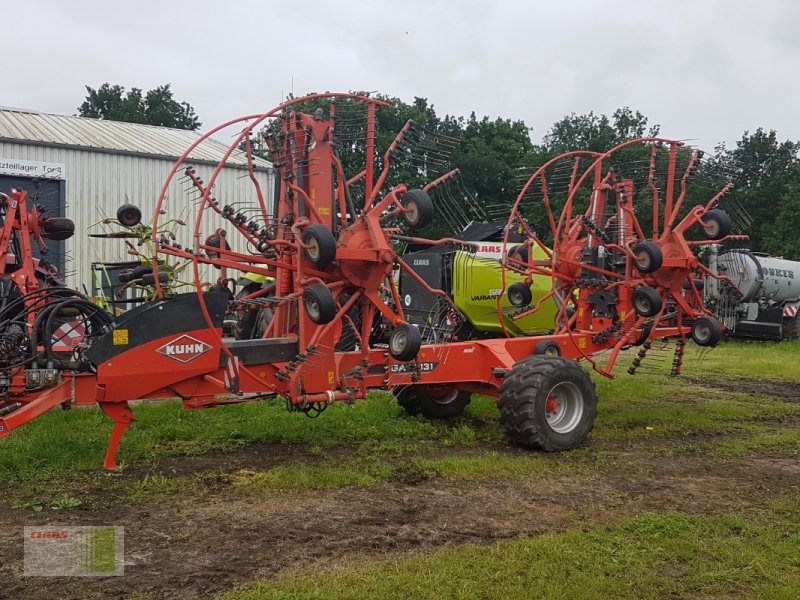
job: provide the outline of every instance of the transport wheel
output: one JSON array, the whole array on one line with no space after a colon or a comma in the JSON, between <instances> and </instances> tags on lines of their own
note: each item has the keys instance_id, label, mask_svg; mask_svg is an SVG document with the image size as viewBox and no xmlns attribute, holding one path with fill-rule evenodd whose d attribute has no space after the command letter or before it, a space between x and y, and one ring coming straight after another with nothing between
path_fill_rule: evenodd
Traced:
<instances>
[{"instance_id":1,"label":"transport wheel","mask_svg":"<svg viewBox=\"0 0 800 600\"><path fill-rule=\"evenodd\" d=\"M713 317L704 316L695 320L692 329L691 336L693 340L697 345L705 347L712 347L717 345L721 338L722 332L721 326L719 321Z\"/></svg>"},{"instance_id":2,"label":"transport wheel","mask_svg":"<svg viewBox=\"0 0 800 600\"><path fill-rule=\"evenodd\" d=\"M417 355L421 346L421 334L419 328L407 323L403 323L396 328L389 337L389 351L392 357L400 361L409 361L414 359Z\"/></svg>"},{"instance_id":3,"label":"transport wheel","mask_svg":"<svg viewBox=\"0 0 800 600\"><path fill-rule=\"evenodd\" d=\"M557 342L551 341L543 341L538 343L534 350L534 355L542 355L552 357L557 357L561 355L561 351L560 347Z\"/></svg>"},{"instance_id":4,"label":"transport wheel","mask_svg":"<svg viewBox=\"0 0 800 600\"><path fill-rule=\"evenodd\" d=\"M234 338L238 340L255 339L260 339L263 335L271 320L273 315L273 310L268 307L263 307L256 309L247 309L235 311L235 321L232 330ZM262 284L253 282L241 288L234 297L234 300L239 300L257 292L261 289Z\"/></svg>"},{"instance_id":5,"label":"transport wheel","mask_svg":"<svg viewBox=\"0 0 800 600\"><path fill-rule=\"evenodd\" d=\"M635 264L637 269L642 273L650 273L659 269L663 263L663 254L658 244L651 241L641 241L634 246L632 251L636 257Z\"/></svg>"},{"instance_id":6,"label":"transport wheel","mask_svg":"<svg viewBox=\"0 0 800 600\"><path fill-rule=\"evenodd\" d=\"M55 241L62 241L70 238L74 235L75 227L74 223L71 219L65 218L49 218L41 222L42 235L44 238Z\"/></svg>"},{"instance_id":7,"label":"transport wheel","mask_svg":"<svg viewBox=\"0 0 800 600\"><path fill-rule=\"evenodd\" d=\"M506 292L509 302L516 307L523 307L531 304L533 297L531 290L528 286L521 282L518 282L511 285Z\"/></svg>"},{"instance_id":8,"label":"transport wheel","mask_svg":"<svg viewBox=\"0 0 800 600\"><path fill-rule=\"evenodd\" d=\"M445 419L460 416L471 399L471 393L459 390L453 386L445 384L439 385L413 385L395 389L398 404L410 415L421 415L428 418Z\"/></svg>"},{"instance_id":9,"label":"transport wheel","mask_svg":"<svg viewBox=\"0 0 800 600\"><path fill-rule=\"evenodd\" d=\"M593 427L597 412L597 398L594 384L586 370L575 361L560 357L531 356L516 363L505 377L501 386L498 404L500 411L500 421L512 442L527 447L551 452L574 449L583 444Z\"/></svg>"},{"instance_id":10,"label":"transport wheel","mask_svg":"<svg viewBox=\"0 0 800 600\"><path fill-rule=\"evenodd\" d=\"M411 228L418 229L423 228L430 224L433 220L435 212L433 202L429 195L425 191L418 189L408 191L402 198L401 203L406 210L402 213L403 219Z\"/></svg>"},{"instance_id":11,"label":"transport wheel","mask_svg":"<svg viewBox=\"0 0 800 600\"><path fill-rule=\"evenodd\" d=\"M336 255L336 241L330 229L324 225L320 224L312 224L305 228L302 235L302 242L308 247L303 250L306 257L317 269L322 270L332 263Z\"/></svg>"},{"instance_id":12,"label":"transport wheel","mask_svg":"<svg viewBox=\"0 0 800 600\"><path fill-rule=\"evenodd\" d=\"M316 324L326 324L333 320L338 312L334 298L331 292L325 285L317 283L309 286L305 288L302 295L304 308L310 320Z\"/></svg>"},{"instance_id":13,"label":"transport wheel","mask_svg":"<svg viewBox=\"0 0 800 600\"><path fill-rule=\"evenodd\" d=\"M632 302L634 310L639 316L650 317L657 315L660 311L663 305L663 300L657 290L649 286L639 286L634 291L632 297Z\"/></svg>"},{"instance_id":14,"label":"transport wheel","mask_svg":"<svg viewBox=\"0 0 800 600\"><path fill-rule=\"evenodd\" d=\"M136 206L132 204L126 203L119 207L116 214L117 219L120 224L127 227L132 227L137 225L141 222L142 214L140 209Z\"/></svg>"},{"instance_id":15,"label":"transport wheel","mask_svg":"<svg viewBox=\"0 0 800 600\"><path fill-rule=\"evenodd\" d=\"M712 209L705 213L701 218L704 224L704 234L707 239L720 239L730 234L733 228L733 224L731 219L725 211L718 209Z\"/></svg>"}]
</instances>

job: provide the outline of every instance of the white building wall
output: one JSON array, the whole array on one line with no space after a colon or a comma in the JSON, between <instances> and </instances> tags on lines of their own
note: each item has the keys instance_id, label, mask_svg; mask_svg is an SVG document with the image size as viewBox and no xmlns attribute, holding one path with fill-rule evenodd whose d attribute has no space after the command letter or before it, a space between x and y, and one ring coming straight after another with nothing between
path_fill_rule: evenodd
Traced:
<instances>
[{"instance_id":1,"label":"white building wall","mask_svg":"<svg viewBox=\"0 0 800 600\"><path fill-rule=\"evenodd\" d=\"M125 202L140 206L145 223L152 218L160 191L174 162L170 160L37 145L0 142L0 157L59 163L65 164L66 196L66 216L75 222L76 235L66 242L67 260L67 283L71 288L84 286L92 292L91 263L101 260L135 260L126 251L124 240L95 239L87 237L87 229L105 216L114 218L118 207ZM177 242L183 245L191 244L199 194L181 177L182 168L168 189L166 206L169 214L160 216L163 221L173 218L183 218L187 224L176 229ZM213 194L222 205L235 203L240 207L255 208L259 205L253 183L243 168L225 167L216 181ZM213 215L204 216L202 232L205 237L221 225L228 231L230 244L237 250L246 252L246 247L239 235L232 231L232 227ZM256 176L266 201L273 196L273 171L256 171ZM189 159L187 165L193 165L198 175L208 183L214 170L214 166L193 164ZM203 274L205 280L214 280L218 275L209 271ZM93 232L103 232L103 228L92 228Z\"/></svg>"}]
</instances>

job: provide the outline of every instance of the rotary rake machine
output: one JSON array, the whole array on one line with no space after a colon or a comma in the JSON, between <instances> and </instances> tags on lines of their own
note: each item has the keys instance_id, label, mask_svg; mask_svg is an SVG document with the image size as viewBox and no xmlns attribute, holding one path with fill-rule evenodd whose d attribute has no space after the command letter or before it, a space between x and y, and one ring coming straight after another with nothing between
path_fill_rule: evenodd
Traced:
<instances>
[{"instance_id":1,"label":"rotary rake machine","mask_svg":"<svg viewBox=\"0 0 800 600\"><path fill-rule=\"evenodd\" d=\"M347 94L322 94L291 100L266 113L232 121L206 134L175 164L158 200L152 230L173 211L166 193L172 179L184 173L200 192L190 249L153 236L153 283L159 289L158 269L166 257L192 261L196 292L160 297L113 318L97 320L71 360L50 361L47 385L7 385L0 409L0 437L53 407L96 404L115 422L104 465L113 470L120 438L133 421L130 400L180 397L188 410L281 396L291 410L316 416L335 401L353 402L374 389L394 390L404 406L434 416L458 415L473 392L497 396L502 423L514 442L548 451L570 449L584 442L594 423L597 399L589 374L576 360L585 359L607 377L623 348L661 338L693 339L702 346L715 344L721 328L705 308L694 280L706 272L684 235L693 226L717 243L730 236L730 220L718 206L729 187L718 190L706 203L682 212L698 154L692 154L680 174L681 143L662 139L639 140L603 153L568 153L534 172L510 213L499 267L516 282L498 293L512 300L515 320L535 311L551 296L560 308L550 335L457 339L454 333L465 318L446 292L429 286L396 250L403 244L450 245L468 251L478 244L453 238L431 240L407 234L432 222L436 207L430 196L455 175L448 171L418 190L392 183L392 166L412 154L422 155L414 173L429 177L437 160L437 147L448 143L408 122L381 157L376 152L376 115L386 104L370 97ZM208 183L199 179L183 162L197 144L226 126L242 128ZM215 185L225 160L241 150L249 160L244 175L252 180L254 205L247 208L226 205ZM634 145L650 149L650 171L645 188L649 195L652 235L646 235L638 218L643 200L635 180L609 166L622 151ZM396 283L399 270L441 301L424 324L411 325ZM231 341L222 337L222 324L225 313L268 309L270 317L261 338ZM258 134L271 152L276 174L274 191L262 190L252 172L253 138ZM553 236L552 248L535 234L526 211L531 197L538 195ZM230 272L240 272L265 281L261 289L232 301ZM541 273L553 277L553 291L535 301L526 283ZM34 345L13 376L24 383L26 370L36 367L40 350ZM361 172L346 172L344 154L355 149L366 157ZM565 192L552 186L552 168L569 165ZM344 107L360 106L363 122L356 127ZM210 289L200 284L209 269L220 278ZM655 179L666 164L666 188ZM542 248L548 258L535 260L534 246ZM498 318L510 318L498 301ZM596 355L611 351L602 367Z\"/></svg>"}]
</instances>

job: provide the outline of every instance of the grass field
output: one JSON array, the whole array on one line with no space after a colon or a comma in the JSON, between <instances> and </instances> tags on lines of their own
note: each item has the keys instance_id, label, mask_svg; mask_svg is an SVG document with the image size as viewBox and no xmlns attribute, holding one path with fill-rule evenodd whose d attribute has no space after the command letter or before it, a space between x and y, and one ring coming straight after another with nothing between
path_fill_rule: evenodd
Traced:
<instances>
[{"instance_id":1,"label":"grass field","mask_svg":"<svg viewBox=\"0 0 800 600\"><path fill-rule=\"evenodd\" d=\"M463 417L442 423L406 416L389 394L378 393L352 407L334 406L315 421L287 412L280 403L263 403L184 413L176 401L135 405L136 421L123 440L121 474L106 474L99 470L111 425L96 409L49 413L0 442L0 512L8 524L0 535L0 554L11 557L0 569L12 597L35 597L58 590L62 598L104 598L103 580L51 581L22 579L19 527L32 523L123 525L126 529L126 575L112 582L125 598L218 597L228 600L263 598L733 598L799 598L800 594L800 373L800 343L729 343L703 356L687 354L683 378L658 374L620 375L615 381L597 378L601 411L587 447L554 456L520 450L507 444L491 398L475 397Z\"/></svg>"}]
</instances>

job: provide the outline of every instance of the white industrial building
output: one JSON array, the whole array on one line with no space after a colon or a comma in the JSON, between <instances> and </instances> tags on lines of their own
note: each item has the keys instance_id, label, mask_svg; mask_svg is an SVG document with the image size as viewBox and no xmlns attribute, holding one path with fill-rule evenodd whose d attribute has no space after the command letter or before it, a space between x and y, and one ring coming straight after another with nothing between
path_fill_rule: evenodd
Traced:
<instances>
[{"instance_id":1,"label":"white industrial building","mask_svg":"<svg viewBox=\"0 0 800 600\"><path fill-rule=\"evenodd\" d=\"M125 202L140 206L145 223L151 219L162 187L175 161L201 136L197 132L153 126L51 114L17 108L0 108L0 192L8 192L10 188L37 189L38 202L53 216L65 216L75 221L75 235L51 252L51 262L60 262L68 285L93 292L91 265L99 260L129 260L123 240L91 239L86 231L102 232L102 228L91 226L105 217L114 217L119 206ZM223 204L255 207L257 202L255 187L248 174L244 153L236 152L229 159L216 181L212 194ZM177 228L177 241L185 245L191 242L198 194L176 176L167 192L169 214L161 218L183 218L188 225ZM180 177L185 165L194 167L198 176L207 183L229 146L210 138L194 149L178 173ZM274 172L269 162L257 158L254 162L254 175L268 203L273 192Z\"/></svg>"}]
</instances>

